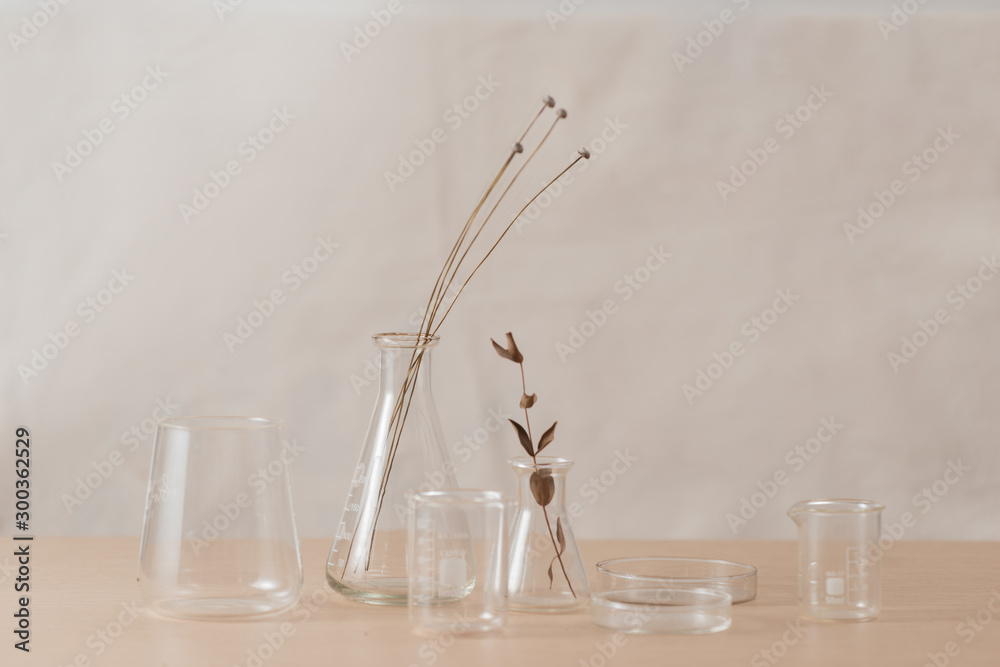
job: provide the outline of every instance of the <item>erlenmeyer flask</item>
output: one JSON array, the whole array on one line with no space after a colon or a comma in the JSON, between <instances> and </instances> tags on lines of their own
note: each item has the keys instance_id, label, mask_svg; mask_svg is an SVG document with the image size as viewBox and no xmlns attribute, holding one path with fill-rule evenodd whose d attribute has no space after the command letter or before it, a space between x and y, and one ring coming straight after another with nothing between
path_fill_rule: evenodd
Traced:
<instances>
[{"instance_id":1,"label":"erlenmeyer flask","mask_svg":"<svg viewBox=\"0 0 1000 667\"><path fill-rule=\"evenodd\" d=\"M380 350L380 378L376 404L330 553L326 570L327 580L331 587L347 597L368 603L406 605L408 585L406 558L408 512L408 493L457 488L454 465L447 452L431 389L431 350L439 341L439 337L413 333L376 334L373 339Z\"/></svg>"},{"instance_id":2,"label":"erlenmeyer flask","mask_svg":"<svg viewBox=\"0 0 1000 667\"><path fill-rule=\"evenodd\" d=\"M584 567L571 526L565 500L566 476L574 462L565 458L538 456L534 459L522 456L508 459L519 480L517 515L512 533L512 542L509 556L508 595L509 608L516 611L545 613L574 611L589 605L590 590ZM539 505L538 497L532 489L533 484L549 488L544 494L549 502L546 506Z\"/></svg>"}]
</instances>

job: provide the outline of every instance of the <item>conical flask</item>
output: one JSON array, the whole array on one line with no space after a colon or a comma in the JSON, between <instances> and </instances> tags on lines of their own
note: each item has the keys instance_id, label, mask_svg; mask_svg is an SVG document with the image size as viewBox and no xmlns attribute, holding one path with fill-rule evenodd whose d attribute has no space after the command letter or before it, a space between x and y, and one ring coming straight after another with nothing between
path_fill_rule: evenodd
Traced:
<instances>
[{"instance_id":1,"label":"conical flask","mask_svg":"<svg viewBox=\"0 0 1000 667\"><path fill-rule=\"evenodd\" d=\"M406 557L407 526L409 510L407 496L415 492L457 488L454 465L448 455L431 389L431 350L440 342L437 336L412 333L388 333L372 336L380 351L380 377L376 403L329 556L326 571L328 585L347 597L372 604L406 605L408 584Z\"/></svg>"},{"instance_id":2,"label":"conical flask","mask_svg":"<svg viewBox=\"0 0 1000 667\"><path fill-rule=\"evenodd\" d=\"M546 613L574 611L589 605L590 592L587 577L570 522L565 499L566 475L575 462L563 458L539 456L513 458L508 461L518 477L518 503L509 556L508 583L508 607L513 611ZM532 486L545 488L540 494ZM544 505L539 505L539 497L548 502Z\"/></svg>"}]
</instances>

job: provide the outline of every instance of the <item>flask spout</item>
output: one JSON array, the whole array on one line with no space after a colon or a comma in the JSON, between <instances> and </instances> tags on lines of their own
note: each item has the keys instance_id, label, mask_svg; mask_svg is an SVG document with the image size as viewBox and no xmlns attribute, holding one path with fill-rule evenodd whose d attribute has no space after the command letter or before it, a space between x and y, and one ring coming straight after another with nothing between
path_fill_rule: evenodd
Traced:
<instances>
[{"instance_id":1,"label":"flask spout","mask_svg":"<svg viewBox=\"0 0 1000 667\"><path fill-rule=\"evenodd\" d=\"M800 526L803 518L810 510L809 503L808 501L803 501L795 504L787 511L787 515L798 525Z\"/></svg>"}]
</instances>

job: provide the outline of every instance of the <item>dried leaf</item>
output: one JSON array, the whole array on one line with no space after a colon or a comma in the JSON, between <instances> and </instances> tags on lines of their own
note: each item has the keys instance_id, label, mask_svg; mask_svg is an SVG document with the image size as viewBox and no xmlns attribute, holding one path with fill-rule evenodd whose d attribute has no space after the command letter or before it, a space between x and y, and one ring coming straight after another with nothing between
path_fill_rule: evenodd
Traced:
<instances>
[{"instance_id":1,"label":"dried leaf","mask_svg":"<svg viewBox=\"0 0 1000 667\"><path fill-rule=\"evenodd\" d=\"M555 422L550 428L543 433L539 441L537 453L539 453L549 444L554 440L554 433L556 426L558 422Z\"/></svg>"},{"instance_id":2,"label":"dried leaf","mask_svg":"<svg viewBox=\"0 0 1000 667\"><path fill-rule=\"evenodd\" d=\"M491 342L494 348L498 355L505 359L513 361L512 356L508 350L501 346L496 341L491 338Z\"/></svg>"},{"instance_id":3,"label":"dried leaf","mask_svg":"<svg viewBox=\"0 0 1000 667\"><path fill-rule=\"evenodd\" d=\"M547 572L550 583L550 589L552 588L554 581L553 570L553 566L555 562L555 559L552 559L548 568Z\"/></svg>"},{"instance_id":4,"label":"dried leaf","mask_svg":"<svg viewBox=\"0 0 1000 667\"><path fill-rule=\"evenodd\" d=\"M565 537L561 523L561 516L557 520L557 540L559 544L559 549L557 552L558 555L562 555L565 551L566 546L566 542Z\"/></svg>"},{"instance_id":5,"label":"dried leaf","mask_svg":"<svg viewBox=\"0 0 1000 667\"><path fill-rule=\"evenodd\" d=\"M491 342L497 354L503 358L507 359L519 364L523 361L523 356L519 351L514 341L512 334L509 332L506 334L508 345L506 349L491 338Z\"/></svg>"},{"instance_id":6,"label":"dried leaf","mask_svg":"<svg viewBox=\"0 0 1000 667\"><path fill-rule=\"evenodd\" d=\"M554 479L549 475L542 474L538 472L533 472L529 481L529 485L533 495L538 505L545 508L552 500L554 495Z\"/></svg>"},{"instance_id":7,"label":"dried leaf","mask_svg":"<svg viewBox=\"0 0 1000 667\"><path fill-rule=\"evenodd\" d=\"M520 407L523 409L527 409L532 407L537 401L537 395L533 394L531 395L523 394L520 403Z\"/></svg>"},{"instance_id":8,"label":"dried leaf","mask_svg":"<svg viewBox=\"0 0 1000 667\"><path fill-rule=\"evenodd\" d=\"M516 431L521 445L525 450L529 456L534 456L535 454L530 438L524 428L518 423L511 419L507 419L514 427Z\"/></svg>"},{"instance_id":9,"label":"dried leaf","mask_svg":"<svg viewBox=\"0 0 1000 667\"><path fill-rule=\"evenodd\" d=\"M511 332L507 332L506 335L508 345L507 348L512 356L511 357L513 361L519 364L523 362L523 355L519 352Z\"/></svg>"}]
</instances>

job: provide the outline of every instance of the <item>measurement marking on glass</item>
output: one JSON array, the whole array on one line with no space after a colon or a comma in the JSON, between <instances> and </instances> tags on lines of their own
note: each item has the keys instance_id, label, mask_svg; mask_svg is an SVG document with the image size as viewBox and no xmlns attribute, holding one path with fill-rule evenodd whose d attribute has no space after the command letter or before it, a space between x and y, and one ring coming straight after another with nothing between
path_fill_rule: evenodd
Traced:
<instances>
[{"instance_id":1,"label":"measurement marking on glass","mask_svg":"<svg viewBox=\"0 0 1000 667\"><path fill-rule=\"evenodd\" d=\"M432 572L435 559L435 537L433 533L433 520L426 518L417 520L417 532L419 536L416 543L417 551L416 556L418 572ZM433 577L423 576L417 579L418 588L417 597L422 600L431 600L436 595Z\"/></svg>"},{"instance_id":2,"label":"measurement marking on glass","mask_svg":"<svg viewBox=\"0 0 1000 667\"><path fill-rule=\"evenodd\" d=\"M868 564L864 556L863 549L859 547L848 547L846 551L847 567L847 588L848 594L852 593L865 593L868 589L866 568Z\"/></svg>"},{"instance_id":3,"label":"measurement marking on glass","mask_svg":"<svg viewBox=\"0 0 1000 667\"><path fill-rule=\"evenodd\" d=\"M334 544L330 553L339 553L338 546L342 540L350 540L354 532L347 529L346 520L351 515L359 515L361 507L359 502L354 502L355 489L367 482L369 476L365 474L365 465L362 461L356 468L351 484L351 490L344 508L343 517L336 532ZM337 567L343 567L345 564L345 558L337 558Z\"/></svg>"}]
</instances>

